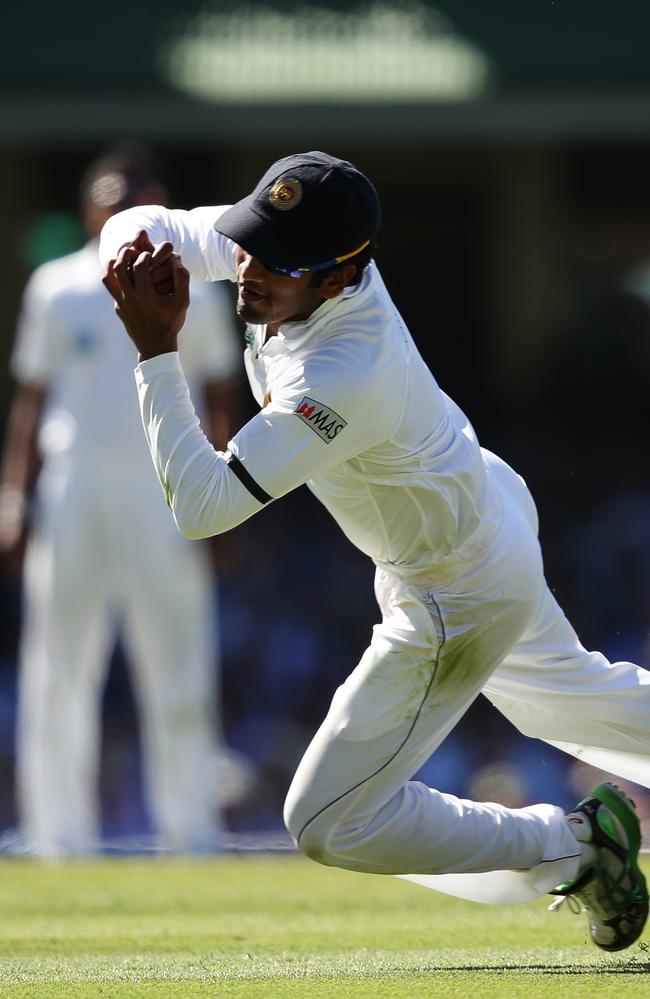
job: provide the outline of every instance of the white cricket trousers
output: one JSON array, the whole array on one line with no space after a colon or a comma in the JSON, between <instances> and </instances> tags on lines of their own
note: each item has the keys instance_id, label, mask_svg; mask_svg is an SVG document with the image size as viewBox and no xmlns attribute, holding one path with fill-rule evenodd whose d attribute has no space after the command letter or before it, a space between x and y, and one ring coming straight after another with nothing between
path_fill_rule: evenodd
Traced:
<instances>
[{"instance_id":1,"label":"white cricket trousers","mask_svg":"<svg viewBox=\"0 0 650 999\"><path fill-rule=\"evenodd\" d=\"M215 675L217 668L214 626L216 611L212 574L201 547L181 539L165 504L153 468L148 464L120 467L119 456L108 462L105 455L94 461L88 457L61 462L43 472L39 485L39 516L28 547L24 578L24 614L20 658L17 740L17 797L22 830L37 852L46 855L82 854L96 849L99 832L98 797L102 691L118 625L130 666L143 750L145 796L154 827L164 847L180 851L209 850L217 844L219 829L214 800L214 754L217 741ZM128 779L129 763L115 741L109 761L118 760L105 777L111 782Z\"/></svg>"},{"instance_id":2,"label":"white cricket trousers","mask_svg":"<svg viewBox=\"0 0 650 999\"><path fill-rule=\"evenodd\" d=\"M462 800L410 779L441 743L481 691L523 732L650 788L650 673L628 663L611 664L599 653L585 651L544 581L534 504L521 478L496 457L489 457L490 471L504 503L503 527L488 556L455 581L431 588L413 587L377 570L375 588L383 618L358 666L336 692L328 714L301 761L285 802L285 823L302 851L320 863L365 872L405 875L429 887L488 903L529 901L577 874L581 851L561 810L549 803L514 810L498 804Z\"/></svg>"}]
</instances>

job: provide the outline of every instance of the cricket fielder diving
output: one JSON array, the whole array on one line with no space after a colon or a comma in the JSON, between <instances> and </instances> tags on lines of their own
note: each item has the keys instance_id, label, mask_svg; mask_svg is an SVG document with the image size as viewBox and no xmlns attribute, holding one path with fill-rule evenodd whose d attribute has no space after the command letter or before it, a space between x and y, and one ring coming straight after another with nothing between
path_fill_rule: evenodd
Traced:
<instances>
[{"instance_id":1,"label":"cricket fielder diving","mask_svg":"<svg viewBox=\"0 0 650 999\"><path fill-rule=\"evenodd\" d=\"M551 803L516 809L455 798L411 779L481 692L523 732L650 788L650 674L628 662L609 663L601 653L585 651L544 581L534 502L522 479L497 456L481 448L465 415L437 386L387 291L372 257L381 214L377 191L352 164L318 151L283 158L271 166L251 193L232 206L175 211L159 207L134 208L113 217L103 229L100 253L107 268L104 282L140 355L136 378L145 431L163 489L181 534L196 539L226 531L305 482L352 542L376 564L376 594L382 617L360 662L334 696L329 712L299 765L286 799L285 821L300 850L323 864L364 872L401 875L461 897L492 902L524 902L545 893L577 897L587 910L592 940L604 950L621 950L639 938L648 915L648 893L638 862L640 831L634 806L612 783L601 784L568 815ZM176 353L187 304L189 277L237 282L237 313L247 322L245 364L260 412L219 452L203 437Z\"/></svg>"}]
</instances>

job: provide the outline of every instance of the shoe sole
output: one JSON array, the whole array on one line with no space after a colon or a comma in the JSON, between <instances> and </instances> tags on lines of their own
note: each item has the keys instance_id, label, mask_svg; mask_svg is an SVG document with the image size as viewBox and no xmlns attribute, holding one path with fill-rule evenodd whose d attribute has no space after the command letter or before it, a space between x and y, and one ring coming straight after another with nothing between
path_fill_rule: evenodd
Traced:
<instances>
[{"instance_id":1,"label":"shoe sole","mask_svg":"<svg viewBox=\"0 0 650 999\"><path fill-rule=\"evenodd\" d=\"M613 784L603 783L594 789L589 796L598 800L609 809L622 826L627 838L628 861L637 869L637 860L641 845L641 833L639 820L633 802ZM608 835L606 830L601 827L602 831Z\"/></svg>"},{"instance_id":2,"label":"shoe sole","mask_svg":"<svg viewBox=\"0 0 650 999\"><path fill-rule=\"evenodd\" d=\"M628 841L626 865L637 887L641 890L642 898L639 903L643 906L644 916L643 922L636 937L628 942L618 944L611 946L596 944L602 949L610 951L622 950L631 945L641 934L648 916L649 902L646 879L638 864L638 858L641 846L641 832L639 820L633 802L613 784L605 783L595 788L591 793L589 797L598 799L609 810L622 826ZM606 830L602 830L607 835Z\"/></svg>"}]
</instances>

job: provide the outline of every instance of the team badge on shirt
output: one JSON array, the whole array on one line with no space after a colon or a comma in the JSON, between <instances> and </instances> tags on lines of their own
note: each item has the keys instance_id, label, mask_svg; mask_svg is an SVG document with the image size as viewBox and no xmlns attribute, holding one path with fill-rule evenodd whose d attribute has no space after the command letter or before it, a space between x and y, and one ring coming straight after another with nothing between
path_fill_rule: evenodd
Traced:
<instances>
[{"instance_id":1,"label":"team badge on shirt","mask_svg":"<svg viewBox=\"0 0 650 999\"><path fill-rule=\"evenodd\" d=\"M325 443L329 443L336 438L343 429L347 426L347 422L334 411L316 400L308 397L304 397L294 411L304 423L308 425Z\"/></svg>"},{"instance_id":2,"label":"team badge on shirt","mask_svg":"<svg viewBox=\"0 0 650 999\"><path fill-rule=\"evenodd\" d=\"M78 355L87 357L96 353L100 345L100 339L93 331L83 328L73 331L70 340L73 352Z\"/></svg>"}]
</instances>

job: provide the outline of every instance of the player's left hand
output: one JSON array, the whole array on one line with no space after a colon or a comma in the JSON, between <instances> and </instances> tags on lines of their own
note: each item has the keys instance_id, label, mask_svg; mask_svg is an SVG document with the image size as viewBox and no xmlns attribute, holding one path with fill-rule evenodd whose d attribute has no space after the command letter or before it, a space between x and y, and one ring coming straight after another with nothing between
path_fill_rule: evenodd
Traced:
<instances>
[{"instance_id":1,"label":"player's left hand","mask_svg":"<svg viewBox=\"0 0 650 999\"><path fill-rule=\"evenodd\" d=\"M164 243L153 249L140 249L133 244L122 248L116 260L110 261L102 282L114 299L116 312L139 351L139 361L177 349L177 336L184 323L189 301L189 275L170 245Z\"/></svg>"}]
</instances>

